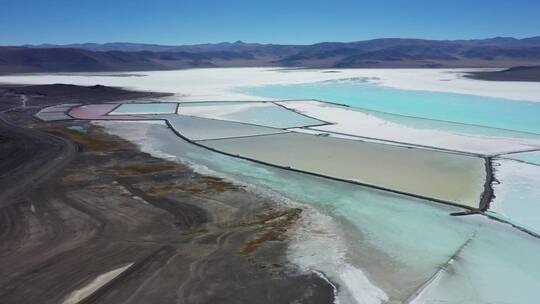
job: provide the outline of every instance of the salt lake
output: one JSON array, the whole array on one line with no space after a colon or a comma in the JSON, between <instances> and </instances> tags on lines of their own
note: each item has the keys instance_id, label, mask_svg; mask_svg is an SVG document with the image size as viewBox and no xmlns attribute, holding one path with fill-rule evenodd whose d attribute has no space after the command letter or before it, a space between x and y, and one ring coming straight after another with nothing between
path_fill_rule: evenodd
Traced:
<instances>
[{"instance_id":1,"label":"salt lake","mask_svg":"<svg viewBox=\"0 0 540 304\"><path fill-rule=\"evenodd\" d=\"M272 117L261 114L253 107L225 112L208 103L205 108L188 110L192 121L170 112L149 108L139 111L138 118L146 120L153 117L160 120L143 122L109 121L99 122L107 131L130 140L152 155L187 163L200 172L225 177L283 203L302 207L305 211L299 228L291 232L290 259L301 271L318 271L340 286L338 293L341 303L436 303L530 303L536 301L540 270L540 241L534 233L538 228L540 194L535 186L538 182L537 148L540 131L540 85L536 83L497 83L465 79L462 70L338 70L335 74L318 70L254 69L197 69L181 71L140 72L144 77L105 77L84 75L32 75L0 76L0 82L25 83L69 83L83 85L102 84L144 90L171 92L177 94L160 101L179 102L229 100L234 107L241 101L277 99L318 99L353 106L354 119L343 121L342 116L308 115L318 121L331 121L334 125L305 127L305 121L297 121L289 117L272 125ZM177 122L178 133L190 131L194 140L206 140L211 147L213 137L255 135L254 139L281 137L288 139L280 145L290 149L290 128L321 134L312 149L320 153L322 143L334 147L340 133L353 133L346 143L363 148L369 140L388 145L382 151L391 150L396 169L414 157L407 147L437 150L425 156L443 155L441 164L455 156L459 164L433 170L463 174L464 180L433 180L424 190L420 187L414 192L439 190L438 185L451 187L463 182L479 188L485 172L478 154L490 156L502 154L494 159L495 176L500 181L494 188L496 197L490 210L492 217L482 215L450 216L466 209L424 199L273 167L214 152L180 139L161 119ZM216 140L212 146L234 153L253 153L254 159L268 153L269 145L252 145L245 136L241 145L235 139L225 148L225 139ZM85 119L103 119L116 105L85 107L71 113ZM325 165L330 171L332 161L361 150L354 148L327 154ZM416 179L412 170L394 172L386 167L383 176ZM377 163L361 165L356 171L374 172ZM299 154L286 159L300 158L310 148L301 145ZM110 116L118 120L134 117L124 113ZM308 111L307 107L289 104L296 112ZM353 155L359 159L381 153L372 152ZM438 149L458 150L458 154L446 154ZM269 162L276 161L279 154L265 156ZM256 130L241 123L261 124ZM420 159L412 168L425 166ZM299 159L309 166L314 161ZM521 230L493 217L510 222ZM146 115L149 109L158 115Z\"/></svg>"}]
</instances>

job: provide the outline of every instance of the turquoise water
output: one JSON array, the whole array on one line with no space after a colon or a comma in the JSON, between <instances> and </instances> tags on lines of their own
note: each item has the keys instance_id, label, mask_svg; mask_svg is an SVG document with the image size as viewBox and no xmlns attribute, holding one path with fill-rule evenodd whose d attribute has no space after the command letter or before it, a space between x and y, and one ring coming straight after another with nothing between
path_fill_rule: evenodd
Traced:
<instances>
[{"instance_id":1,"label":"turquoise water","mask_svg":"<svg viewBox=\"0 0 540 304\"><path fill-rule=\"evenodd\" d=\"M495 167L495 176L500 183L494 185L494 190L495 198L491 205L491 211L498 213L511 222L519 226L539 234L540 236L540 187L540 166L508 159L494 159Z\"/></svg>"},{"instance_id":2,"label":"turquoise water","mask_svg":"<svg viewBox=\"0 0 540 304\"><path fill-rule=\"evenodd\" d=\"M249 107L226 114L222 114L214 117L208 116L204 116L206 117L247 123L275 128L293 128L307 126L320 125L325 122L302 115L272 103L264 103L264 106L261 102L253 107ZM241 104L249 104L249 102L199 102L195 103L181 103L179 110L180 114L190 115L189 109L192 109L198 106L211 109L211 112L219 113L221 108L226 113L228 106L233 106Z\"/></svg>"},{"instance_id":3,"label":"turquoise water","mask_svg":"<svg viewBox=\"0 0 540 304\"><path fill-rule=\"evenodd\" d=\"M540 167L540 151L530 151L532 152L515 153L511 154L501 155L502 158L504 158L522 161L532 164L539 165Z\"/></svg>"},{"instance_id":4,"label":"turquoise water","mask_svg":"<svg viewBox=\"0 0 540 304\"><path fill-rule=\"evenodd\" d=\"M540 134L540 103L534 102L508 100L504 99L461 94L421 91L400 90L367 83L324 82L320 83L285 85L273 85L243 88L238 91L251 95L282 99L316 99L345 104L356 107L396 114L485 126Z\"/></svg>"},{"instance_id":5,"label":"turquoise water","mask_svg":"<svg viewBox=\"0 0 540 304\"><path fill-rule=\"evenodd\" d=\"M493 137L519 138L528 139L540 139L540 134L516 131L505 129L475 125L470 125L444 121L413 117L404 116L375 111L356 109L353 110L367 113L388 121L418 129L435 130L449 131L463 134L478 135Z\"/></svg>"},{"instance_id":6,"label":"turquoise water","mask_svg":"<svg viewBox=\"0 0 540 304\"><path fill-rule=\"evenodd\" d=\"M227 118L239 121L244 121L250 123L272 127L279 128L291 128L314 125L319 125L323 123L322 121L301 115L279 106L270 106L272 107L255 108L251 108L241 112L238 112L226 115Z\"/></svg>"},{"instance_id":7,"label":"turquoise water","mask_svg":"<svg viewBox=\"0 0 540 304\"><path fill-rule=\"evenodd\" d=\"M168 120L172 127L178 132L193 141L202 140L250 136L283 133L287 131L276 129L253 125L242 124L234 122L219 120L173 114L167 114L165 115L148 115L147 118L155 118Z\"/></svg>"},{"instance_id":8,"label":"turquoise water","mask_svg":"<svg viewBox=\"0 0 540 304\"><path fill-rule=\"evenodd\" d=\"M505 303L520 304L537 303L537 292L540 280L540 260L537 256L540 246L538 240L525 234L516 234L511 232L509 228L492 221L484 220L481 224L476 234L464 248L456 259L444 269L439 281L435 285L428 288L421 300L412 304L428 303L471 304Z\"/></svg>"},{"instance_id":9,"label":"turquoise water","mask_svg":"<svg viewBox=\"0 0 540 304\"><path fill-rule=\"evenodd\" d=\"M256 164L211 152L175 139L173 133L161 126L153 126L147 137L152 148L222 173L246 183L277 192L293 200L309 204L338 222L345 229L348 236L349 262L365 271L373 283L385 291L391 301L403 302L446 263L462 245L471 239L441 282L427 297L432 302L443 300L449 303L534 303L537 296L537 284L540 280L540 261L536 256L540 249L538 240L506 225L477 217L453 217L448 214L461 209L371 189ZM327 246L333 246L330 238Z\"/></svg>"},{"instance_id":10,"label":"turquoise water","mask_svg":"<svg viewBox=\"0 0 540 304\"><path fill-rule=\"evenodd\" d=\"M256 101L197 101L195 102L180 102L180 107L189 107L210 106L220 106L233 105L237 105L253 103L259 103Z\"/></svg>"}]
</instances>

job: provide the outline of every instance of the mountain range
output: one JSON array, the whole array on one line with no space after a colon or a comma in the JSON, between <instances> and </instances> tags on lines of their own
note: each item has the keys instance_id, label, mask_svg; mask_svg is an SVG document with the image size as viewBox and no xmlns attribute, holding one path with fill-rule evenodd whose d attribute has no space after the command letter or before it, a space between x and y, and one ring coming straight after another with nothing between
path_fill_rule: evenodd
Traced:
<instances>
[{"instance_id":1,"label":"mountain range","mask_svg":"<svg viewBox=\"0 0 540 304\"><path fill-rule=\"evenodd\" d=\"M91 43L60 45L49 44L0 47L0 73L42 72L123 71L160 70L205 67L239 67L268 66L318 68L436 68L536 66L540 65L540 36L521 39L507 37L497 37L488 39L466 40L434 40L390 38L351 42L326 42L309 45L290 45L247 43L243 42L189 45L167 45L128 43L109 43L101 44Z\"/></svg>"}]
</instances>

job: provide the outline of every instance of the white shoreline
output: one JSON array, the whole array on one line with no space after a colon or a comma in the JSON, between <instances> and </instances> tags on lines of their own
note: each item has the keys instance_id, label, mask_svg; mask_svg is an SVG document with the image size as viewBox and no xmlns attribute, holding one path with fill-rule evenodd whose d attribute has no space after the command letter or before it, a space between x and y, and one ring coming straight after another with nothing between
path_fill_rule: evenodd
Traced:
<instances>
[{"instance_id":1,"label":"white shoreline","mask_svg":"<svg viewBox=\"0 0 540 304\"><path fill-rule=\"evenodd\" d=\"M177 155L172 155L155 148L152 138L145 136L146 128L135 128L128 125L133 124L140 124L148 127L153 124L146 122L98 121L93 123L103 127L109 133L123 138L137 145L142 152L148 153L155 157L178 162L188 166L197 173L219 177L236 184L244 185L247 191L266 197L278 203L291 207L298 207L303 209L301 220L296 226L293 232L289 232L290 240L286 257L303 273L317 272L325 274L332 282L332 286L338 286L338 296L335 303L381 304L388 300L388 296L380 289L372 283L361 270L348 263L346 256L347 247L339 233L339 228L332 218L321 213L313 207L293 201L269 189L256 186L236 179L225 173L217 172L203 165L194 163ZM327 232L324 236L314 235L311 231L322 228ZM314 240L321 242L320 246L311 247ZM156 125L165 125L160 120Z\"/></svg>"}]
</instances>

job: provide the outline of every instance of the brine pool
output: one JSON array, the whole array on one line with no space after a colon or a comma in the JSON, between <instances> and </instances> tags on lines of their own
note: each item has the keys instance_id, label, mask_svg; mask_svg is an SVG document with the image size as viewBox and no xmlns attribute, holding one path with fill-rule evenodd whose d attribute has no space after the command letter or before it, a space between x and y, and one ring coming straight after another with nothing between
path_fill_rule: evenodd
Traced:
<instances>
[{"instance_id":1,"label":"brine pool","mask_svg":"<svg viewBox=\"0 0 540 304\"><path fill-rule=\"evenodd\" d=\"M472 95L436 92L407 90L400 90L365 82L361 80L351 79L300 84L278 85L269 85L241 88L236 91L251 95L279 99L315 99L338 103L388 113L446 121L505 129L540 134L540 102L520 101Z\"/></svg>"}]
</instances>

